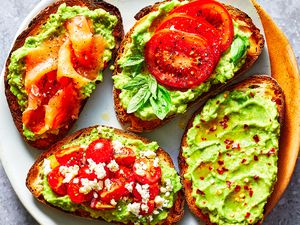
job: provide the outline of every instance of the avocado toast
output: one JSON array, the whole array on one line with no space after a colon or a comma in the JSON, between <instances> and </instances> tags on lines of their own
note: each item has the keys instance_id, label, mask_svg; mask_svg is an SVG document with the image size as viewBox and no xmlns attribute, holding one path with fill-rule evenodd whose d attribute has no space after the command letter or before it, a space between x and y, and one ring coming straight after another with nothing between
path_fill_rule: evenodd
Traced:
<instances>
[{"instance_id":1,"label":"avocado toast","mask_svg":"<svg viewBox=\"0 0 300 225\"><path fill-rule=\"evenodd\" d=\"M188 124L182 140L179 158L179 165L184 187L186 200L191 211L200 219L209 224L258 224L263 220L264 208L267 201L273 190L274 185L277 179L277 157L279 148L280 128L283 123L285 106L283 92L275 80L267 76L253 76L234 86L207 101L194 115Z\"/></svg>"},{"instance_id":2,"label":"avocado toast","mask_svg":"<svg viewBox=\"0 0 300 225\"><path fill-rule=\"evenodd\" d=\"M77 119L85 103L96 87L96 83L102 82L102 73L110 60L114 58L123 35L122 21L119 10L115 7L103 1L99 2L91 0L59 0L42 11L32 20L27 29L22 32L17 38L6 62L5 79L5 91L8 103L15 125L26 142L39 149L45 149L63 137Z\"/></svg>"},{"instance_id":3,"label":"avocado toast","mask_svg":"<svg viewBox=\"0 0 300 225\"><path fill-rule=\"evenodd\" d=\"M209 27L201 18L197 18L197 22L189 15L175 12L184 5L195 4L202 1L165 1L143 9L134 17L138 20L134 26L126 35L121 44L115 64L114 77L114 103L117 116L122 125L127 129L136 132L149 131L163 124L170 119L178 114L182 114L193 104L210 94L214 91L223 87L228 83L236 79L245 71L252 66L259 56L264 46L264 39L249 17L243 12L229 5L224 5L222 10L225 9L232 20L233 34L231 45L227 46L227 50L218 50L220 53L213 53L210 55L219 55L219 61L208 63L206 68L197 67L189 73L193 74L199 71L205 71L207 67L215 69L212 73L199 84L199 80L195 80L195 76L190 76L188 83L191 81L192 87L183 82L179 79L176 80L169 76L167 72L161 74L159 78L155 74L158 72L152 70L158 66L153 64L153 59L148 59L146 51L153 55L158 54L160 58L162 53L158 52L154 53L152 48L147 46L149 42L153 43L153 36L160 37L164 32L170 35L160 39L170 40L177 32L176 23L180 30L184 29L184 34L196 41L201 45L202 41L194 36L191 37L185 33L200 31L201 35L211 36L214 37L214 28L201 28L202 23ZM168 68L168 65L174 65L173 61L168 61L160 67ZM163 49L170 44L166 42L157 47ZM213 45L212 49L205 49L209 52L216 51L217 47ZM167 73L167 83L162 83L163 78ZM159 58L155 58L159 65L163 60ZM180 41L174 40L174 46L179 45ZM188 30L188 27L193 27L197 27L194 30ZM192 25L186 27L185 23L191 23ZM186 38L183 47L189 41ZM199 29L197 23L201 24ZM214 40L210 40L207 42L214 42ZM170 52L173 47L167 50ZM220 8L220 3L216 3ZM194 53L193 49L189 53ZM197 77L202 77L202 73ZM178 60L180 68L180 60ZM170 60L172 57L168 56Z\"/></svg>"},{"instance_id":4,"label":"avocado toast","mask_svg":"<svg viewBox=\"0 0 300 225\"><path fill-rule=\"evenodd\" d=\"M38 200L59 209L79 216L125 224L175 224L183 217L183 196L181 188L180 178L176 171L169 155L158 146L156 142L152 142L127 132L104 126L94 126L79 131L65 138L53 146L39 157L29 171L26 182L27 187Z\"/></svg>"}]
</instances>

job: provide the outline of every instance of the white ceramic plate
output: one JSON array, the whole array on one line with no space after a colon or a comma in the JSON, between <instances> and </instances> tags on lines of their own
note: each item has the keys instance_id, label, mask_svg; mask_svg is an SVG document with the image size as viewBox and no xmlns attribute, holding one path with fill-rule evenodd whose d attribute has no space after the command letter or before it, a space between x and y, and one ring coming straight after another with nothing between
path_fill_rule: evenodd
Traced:
<instances>
[{"instance_id":1,"label":"white ceramic plate","mask_svg":"<svg viewBox=\"0 0 300 225\"><path fill-rule=\"evenodd\" d=\"M16 193L23 204L27 209L40 224L47 225L64 225L66 224L79 225L108 224L104 222L93 221L73 216L44 205L35 200L25 186L25 181L27 172L37 157L41 152L25 144L18 132L13 122L6 100L4 92L4 69L0 81L0 135L1 139L0 144L0 154L3 166ZM113 107L112 86L111 72L107 69L104 74L104 82L99 85L86 105L79 119L76 123L72 130L73 131L92 125L98 124L109 125L117 128L121 127L117 120ZM149 133L143 135L158 142L172 157L178 170L177 160L178 152L182 135L186 124L191 115L199 105L189 110L184 116L179 116L164 126ZM158 0L108 0L106 1L116 6L120 9L122 15L125 32L128 31L135 21L133 17L140 9L154 3ZM255 9L249 0L223 0L222 2L233 5L247 13L253 20L256 26L263 30L259 17ZM266 46L256 65L244 76L252 74L270 74L270 65ZM25 29L33 17L40 11L53 2L55 0L43 0L34 8L21 25L19 29L18 34ZM184 219L179 224L186 224L192 225L199 224L186 207Z\"/></svg>"}]
</instances>

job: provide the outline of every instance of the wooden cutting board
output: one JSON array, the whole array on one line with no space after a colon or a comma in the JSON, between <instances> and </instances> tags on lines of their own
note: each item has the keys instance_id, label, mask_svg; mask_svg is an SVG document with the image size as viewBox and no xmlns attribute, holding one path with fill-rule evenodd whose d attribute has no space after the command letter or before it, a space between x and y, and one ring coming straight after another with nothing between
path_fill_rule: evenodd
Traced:
<instances>
[{"instance_id":1,"label":"wooden cutting board","mask_svg":"<svg viewBox=\"0 0 300 225\"><path fill-rule=\"evenodd\" d=\"M281 133L278 167L278 181L270 198L266 207L265 214L267 216L274 207L286 189L291 179L297 160L300 147L300 78L298 65L290 44L287 38L267 13L255 0L251 0L257 10L262 22L264 29L269 53L271 68L271 76L277 80L284 92L286 104L285 121Z\"/></svg>"}]
</instances>

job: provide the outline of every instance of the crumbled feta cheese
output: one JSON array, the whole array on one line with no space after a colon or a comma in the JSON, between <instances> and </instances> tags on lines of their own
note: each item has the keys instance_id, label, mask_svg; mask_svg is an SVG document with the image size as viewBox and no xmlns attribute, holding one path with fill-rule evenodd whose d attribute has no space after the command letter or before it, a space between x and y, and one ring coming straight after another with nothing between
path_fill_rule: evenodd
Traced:
<instances>
[{"instance_id":1,"label":"crumbled feta cheese","mask_svg":"<svg viewBox=\"0 0 300 225\"><path fill-rule=\"evenodd\" d=\"M154 151L148 150L147 151L141 152L140 155L141 157L145 157L150 159L154 159L156 157L156 153Z\"/></svg>"},{"instance_id":2,"label":"crumbled feta cheese","mask_svg":"<svg viewBox=\"0 0 300 225\"><path fill-rule=\"evenodd\" d=\"M149 206L146 204L141 204L141 209L145 212L147 213L149 209Z\"/></svg>"},{"instance_id":3,"label":"crumbled feta cheese","mask_svg":"<svg viewBox=\"0 0 300 225\"><path fill-rule=\"evenodd\" d=\"M104 184L105 184L105 188L109 191L111 188L111 186L112 184L110 179L105 179Z\"/></svg>"},{"instance_id":4,"label":"crumbled feta cheese","mask_svg":"<svg viewBox=\"0 0 300 225\"><path fill-rule=\"evenodd\" d=\"M153 221L153 217L151 215L148 217L150 222Z\"/></svg>"},{"instance_id":5,"label":"crumbled feta cheese","mask_svg":"<svg viewBox=\"0 0 300 225\"><path fill-rule=\"evenodd\" d=\"M88 194L89 193L93 190L94 190L98 191L102 189L101 186L97 180L97 179L92 180L92 181L86 178L83 178L79 181L81 181L81 185L83 185L79 188L79 192L84 194Z\"/></svg>"},{"instance_id":6,"label":"crumbled feta cheese","mask_svg":"<svg viewBox=\"0 0 300 225\"><path fill-rule=\"evenodd\" d=\"M59 171L65 178L64 177L63 183L68 183L77 175L79 170L79 166L77 165L73 165L75 166L66 167L68 166L60 166Z\"/></svg>"},{"instance_id":7,"label":"crumbled feta cheese","mask_svg":"<svg viewBox=\"0 0 300 225\"><path fill-rule=\"evenodd\" d=\"M99 196L98 193L94 191L93 194L93 196L96 200Z\"/></svg>"},{"instance_id":8,"label":"crumbled feta cheese","mask_svg":"<svg viewBox=\"0 0 300 225\"><path fill-rule=\"evenodd\" d=\"M141 185L138 183L137 182L135 189L136 187L137 192L141 195L142 199L143 204L144 203L147 203L150 197L149 189L149 185L148 184L142 185Z\"/></svg>"},{"instance_id":9,"label":"crumbled feta cheese","mask_svg":"<svg viewBox=\"0 0 300 225\"><path fill-rule=\"evenodd\" d=\"M155 158L153 163L154 167L159 167L159 158L157 157Z\"/></svg>"},{"instance_id":10,"label":"crumbled feta cheese","mask_svg":"<svg viewBox=\"0 0 300 225\"><path fill-rule=\"evenodd\" d=\"M139 215L140 211L140 205L142 204L135 202L133 203L129 203L127 207L128 211L132 213L137 216Z\"/></svg>"},{"instance_id":11,"label":"crumbled feta cheese","mask_svg":"<svg viewBox=\"0 0 300 225\"><path fill-rule=\"evenodd\" d=\"M122 168L119 172L120 174L124 174L124 170L123 172Z\"/></svg>"},{"instance_id":12,"label":"crumbled feta cheese","mask_svg":"<svg viewBox=\"0 0 300 225\"><path fill-rule=\"evenodd\" d=\"M156 196L154 200L155 203L158 208L161 208L163 205L165 201L165 199L159 196Z\"/></svg>"},{"instance_id":13,"label":"crumbled feta cheese","mask_svg":"<svg viewBox=\"0 0 300 225\"><path fill-rule=\"evenodd\" d=\"M170 179L166 179L165 182L166 193L167 191L171 192L173 190L173 186L171 180Z\"/></svg>"},{"instance_id":14,"label":"crumbled feta cheese","mask_svg":"<svg viewBox=\"0 0 300 225\"><path fill-rule=\"evenodd\" d=\"M125 146L118 140L114 140L113 139L112 144L114 151L115 154L119 154L122 153L121 149Z\"/></svg>"},{"instance_id":15,"label":"crumbled feta cheese","mask_svg":"<svg viewBox=\"0 0 300 225\"><path fill-rule=\"evenodd\" d=\"M98 163L100 164L95 163L92 159L87 159L89 166L88 164L89 169L93 172L94 171L98 179L103 179L106 175L106 171L104 167L105 165L105 163Z\"/></svg>"},{"instance_id":16,"label":"crumbled feta cheese","mask_svg":"<svg viewBox=\"0 0 300 225\"><path fill-rule=\"evenodd\" d=\"M154 210L153 213L155 215L159 214L159 211L158 210Z\"/></svg>"},{"instance_id":17,"label":"crumbled feta cheese","mask_svg":"<svg viewBox=\"0 0 300 225\"><path fill-rule=\"evenodd\" d=\"M79 179L78 178L74 178L73 181L73 183L77 184L78 182L79 184Z\"/></svg>"},{"instance_id":18,"label":"crumbled feta cheese","mask_svg":"<svg viewBox=\"0 0 300 225\"><path fill-rule=\"evenodd\" d=\"M167 191L168 190L164 187L160 187L160 192L162 193L166 193Z\"/></svg>"},{"instance_id":19,"label":"crumbled feta cheese","mask_svg":"<svg viewBox=\"0 0 300 225\"><path fill-rule=\"evenodd\" d=\"M138 175L143 176L147 173L145 173L147 169L147 165L143 162L139 162L141 163L136 163L135 166L135 170L136 168L135 173Z\"/></svg>"},{"instance_id":20,"label":"crumbled feta cheese","mask_svg":"<svg viewBox=\"0 0 300 225\"><path fill-rule=\"evenodd\" d=\"M50 174L48 173L51 172L52 168L51 170L51 164L50 160L46 159L44 159L43 164L44 174L46 175Z\"/></svg>"},{"instance_id":21,"label":"crumbled feta cheese","mask_svg":"<svg viewBox=\"0 0 300 225\"><path fill-rule=\"evenodd\" d=\"M115 160L111 160L109 164L107 165L108 169L112 172L117 172L119 170L119 166L116 162Z\"/></svg>"},{"instance_id":22,"label":"crumbled feta cheese","mask_svg":"<svg viewBox=\"0 0 300 225\"><path fill-rule=\"evenodd\" d=\"M117 203L113 198L110 202L111 205L116 206L117 204Z\"/></svg>"},{"instance_id":23,"label":"crumbled feta cheese","mask_svg":"<svg viewBox=\"0 0 300 225\"><path fill-rule=\"evenodd\" d=\"M130 183L125 184L125 187L131 194L133 190L133 186L134 182L130 182Z\"/></svg>"},{"instance_id":24,"label":"crumbled feta cheese","mask_svg":"<svg viewBox=\"0 0 300 225\"><path fill-rule=\"evenodd\" d=\"M168 207L169 203L169 200L166 200L166 198L163 204L163 207Z\"/></svg>"},{"instance_id":25,"label":"crumbled feta cheese","mask_svg":"<svg viewBox=\"0 0 300 225\"><path fill-rule=\"evenodd\" d=\"M165 194L166 197L170 196L170 192L168 190Z\"/></svg>"}]
</instances>

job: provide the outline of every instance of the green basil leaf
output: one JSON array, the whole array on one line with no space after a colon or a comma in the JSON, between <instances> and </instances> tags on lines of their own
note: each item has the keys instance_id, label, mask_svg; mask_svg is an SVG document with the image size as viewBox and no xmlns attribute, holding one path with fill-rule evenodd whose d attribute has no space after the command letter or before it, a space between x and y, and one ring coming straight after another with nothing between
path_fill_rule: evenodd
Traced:
<instances>
[{"instance_id":1,"label":"green basil leaf","mask_svg":"<svg viewBox=\"0 0 300 225\"><path fill-rule=\"evenodd\" d=\"M133 56L129 58L128 59L126 62L121 65L122 68L126 67L135 66L141 64L143 61L144 63L144 57L141 55L137 55Z\"/></svg>"},{"instance_id":2,"label":"green basil leaf","mask_svg":"<svg viewBox=\"0 0 300 225\"><path fill-rule=\"evenodd\" d=\"M156 116L160 119L163 120L167 115L170 111L171 107L171 99L169 94L166 89L161 86L158 86L158 90L157 99L153 99L155 98L153 97L150 98L150 103Z\"/></svg>"},{"instance_id":3,"label":"green basil leaf","mask_svg":"<svg viewBox=\"0 0 300 225\"><path fill-rule=\"evenodd\" d=\"M137 76L135 77L128 82L128 83L124 85L123 89L127 90L131 90L137 88L138 88L146 84L147 82L147 78L146 80L145 76Z\"/></svg>"},{"instance_id":4,"label":"green basil leaf","mask_svg":"<svg viewBox=\"0 0 300 225\"><path fill-rule=\"evenodd\" d=\"M142 65L144 64L141 63L137 65L136 65L133 70L132 76L134 77L138 75L138 73L139 75L142 69Z\"/></svg>"},{"instance_id":5,"label":"green basil leaf","mask_svg":"<svg viewBox=\"0 0 300 225\"><path fill-rule=\"evenodd\" d=\"M127 113L132 113L136 111L146 103L149 98L151 94L149 90L149 89L148 85L144 85L144 86L140 88L138 92L132 97L128 105L127 109Z\"/></svg>"},{"instance_id":6,"label":"green basil leaf","mask_svg":"<svg viewBox=\"0 0 300 225\"><path fill-rule=\"evenodd\" d=\"M149 89L151 93L153 98L156 99L157 97L157 82L155 78L153 76L149 75L147 81L148 79L148 83Z\"/></svg>"}]
</instances>

